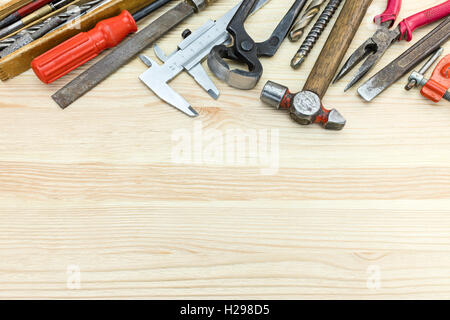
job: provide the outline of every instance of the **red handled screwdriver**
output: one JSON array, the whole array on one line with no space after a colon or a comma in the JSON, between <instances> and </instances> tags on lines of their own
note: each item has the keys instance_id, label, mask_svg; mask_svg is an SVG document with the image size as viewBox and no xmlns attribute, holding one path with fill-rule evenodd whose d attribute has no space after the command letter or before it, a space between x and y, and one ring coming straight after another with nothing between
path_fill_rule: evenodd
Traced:
<instances>
[{"instance_id":1,"label":"red handled screwdriver","mask_svg":"<svg viewBox=\"0 0 450 320\"><path fill-rule=\"evenodd\" d=\"M49 84L62 77L82 65L99 55L103 51L117 45L129 34L137 31L137 22L146 16L172 0L158 0L132 15L128 11L124 10L119 16L104 20L98 23L95 28L87 32L83 32L64 42L38 57L34 59L31 65L35 73L42 82Z\"/></svg>"}]
</instances>

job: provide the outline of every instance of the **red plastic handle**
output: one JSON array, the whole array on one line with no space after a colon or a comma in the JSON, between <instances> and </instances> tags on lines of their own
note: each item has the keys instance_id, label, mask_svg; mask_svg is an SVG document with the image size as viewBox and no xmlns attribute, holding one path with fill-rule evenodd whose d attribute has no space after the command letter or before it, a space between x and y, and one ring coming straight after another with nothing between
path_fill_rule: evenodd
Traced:
<instances>
[{"instance_id":1,"label":"red plastic handle","mask_svg":"<svg viewBox=\"0 0 450 320\"><path fill-rule=\"evenodd\" d=\"M386 10L381 14L377 16L373 19L376 24L382 24L382 23L390 21L390 23L389 27L393 27L392 26L396 20L398 15L400 12L402 4L402 0L389 0L387 6Z\"/></svg>"},{"instance_id":2,"label":"red plastic handle","mask_svg":"<svg viewBox=\"0 0 450 320\"><path fill-rule=\"evenodd\" d=\"M412 41L412 34L415 29L420 27L431 23L446 17L450 14L450 0L436 6L416 14L405 19L399 24L399 27L401 32L401 36L399 40L405 39L408 41Z\"/></svg>"},{"instance_id":3,"label":"red plastic handle","mask_svg":"<svg viewBox=\"0 0 450 320\"><path fill-rule=\"evenodd\" d=\"M29 14L40 8L49 3L53 1L54 0L36 0L32 2L17 10L17 13L21 16L19 17L24 17Z\"/></svg>"},{"instance_id":4,"label":"red plastic handle","mask_svg":"<svg viewBox=\"0 0 450 320\"><path fill-rule=\"evenodd\" d=\"M421 90L421 94L434 102L438 102L442 99L446 92L450 87L450 55L447 55L440 61L433 73L431 78L425 85Z\"/></svg>"},{"instance_id":5,"label":"red plastic handle","mask_svg":"<svg viewBox=\"0 0 450 320\"><path fill-rule=\"evenodd\" d=\"M125 10L119 16L99 22L96 27L88 32L83 32L64 42L33 60L32 67L35 73L41 81L48 84L67 74L97 56L104 50L116 46L129 34L137 31L137 25L131 14Z\"/></svg>"}]
</instances>

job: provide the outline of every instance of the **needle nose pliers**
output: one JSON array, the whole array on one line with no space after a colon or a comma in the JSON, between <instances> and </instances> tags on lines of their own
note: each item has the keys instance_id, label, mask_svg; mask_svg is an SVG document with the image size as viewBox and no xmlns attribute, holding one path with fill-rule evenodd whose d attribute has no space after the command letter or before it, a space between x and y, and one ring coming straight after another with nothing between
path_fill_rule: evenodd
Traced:
<instances>
[{"instance_id":1,"label":"needle nose pliers","mask_svg":"<svg viewBox=\"0 0 450 320\"><path fill-rule=\"evenodd\" d=\"M347 74L358 64L363 60L367 58L345 89L346 92L349 89L367 74L393 43L397 40L399 41L404 40L411 41L413 31L417 28L421 27L446 17L450 14L450 0L446 1L441 4L411 16L401 21L395 29L391 30L391 28L394 24L401 9L402 4L402 0L388 0L387 8L383 13L375 17L374 22L379 25L375 34L366 41L352 54L334 80L336 82L343 78Z\"/></svg>"}]
</instances>

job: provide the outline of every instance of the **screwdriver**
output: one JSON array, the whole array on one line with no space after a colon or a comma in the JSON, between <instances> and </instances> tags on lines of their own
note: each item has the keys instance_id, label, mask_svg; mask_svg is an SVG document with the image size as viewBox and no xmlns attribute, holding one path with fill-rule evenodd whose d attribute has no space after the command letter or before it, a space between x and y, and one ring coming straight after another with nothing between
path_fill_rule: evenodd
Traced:
<instances>
[{"instance_id":1,"label":"screwdriver","mask_svg":"<svg viewBox=\"0 0 450 320\"><path fill-rule=\"evenodd\" d=\"M82 32L34 59L31 65L35 73L41 81L47 84L51 83L65 75L99 55L103 51L117 45L129 34L137 31L137 22L172 0L158 0L132 15L126 10L116 17L104 20L98 23L95 28L87 32Z\"/></svg>"},{"instance_id":2,"label":"screwdriver","mask_svg":"<svg viewBox=\"0 0 450 320\"><path fill-rule=\"evenodd\" d=\"M76 0L57 0L45 5L33 12L15 22L0 30L0 38L5 37L12 33L37 20L51 12L55 11L67 5Z\"/></svg>"},{"instance_id":3,"label":"screwdriver","mask_svg":"<svg viewBox=\"0 0 450 320\"><path fill-rule=\"evenodd\" d=\"M22 7L16 11L12 13L2 20L0 22L0 28L3 28L17 21L34 12L45 5L46 5L54 0L36 0Z\"/></svg>"}]
</instances>

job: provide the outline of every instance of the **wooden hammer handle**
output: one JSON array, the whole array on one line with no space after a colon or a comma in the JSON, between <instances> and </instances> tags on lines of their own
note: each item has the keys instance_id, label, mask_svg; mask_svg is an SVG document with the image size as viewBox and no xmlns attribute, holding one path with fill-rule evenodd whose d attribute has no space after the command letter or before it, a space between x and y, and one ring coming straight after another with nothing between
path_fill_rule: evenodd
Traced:
<instances>
[{"instance_id":1,"label":"wooden hammer handle","mask_svg":"<svg viewBox=\"0 0 450 320\"><path fill-rule=\"evenodd\" d=\"M303 89L305 91L311 91L319 95L320 98L323 98L337 71L356 33L369 7L373 0L347 0L324 46L316 63L311 72Z\"/></svg>"}]
</instances>

